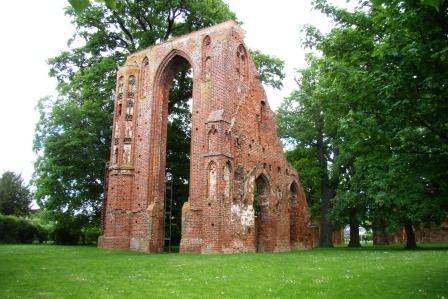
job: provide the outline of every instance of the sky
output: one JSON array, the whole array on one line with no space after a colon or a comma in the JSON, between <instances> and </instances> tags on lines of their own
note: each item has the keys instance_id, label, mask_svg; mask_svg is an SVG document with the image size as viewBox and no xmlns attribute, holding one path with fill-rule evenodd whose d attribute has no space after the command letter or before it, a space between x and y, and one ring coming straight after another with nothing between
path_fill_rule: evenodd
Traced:
<instances>
[{"instance_id":1,"label":"sky","mask_svg":"<svg viewBox=\"0 0 448 299\"><path fill-rule=\"evenodd\" d=\"M67 42L74 32L74 26L70 24L70 19L64 15L63 9L69 2L62 0L39 1L27 0L25 1L4 1L0 13L0 34L2 42L0 46L0 55L2 59L0 77L0 135L2 139L0 150L0 174L8 170L21 173L25 181L29 181L33 172L33 164L36 158L32 150L32 143L35 125L39 117L34 108L41 97L55 95L56 80L48 76L49 67L45 61L67 49ZM238 19L243 22L243 28L246 32L245 42L249 48L260 50L264 53L278 57L285 61L286 76L282 90L278 91L266 88L269 104L275 110L280 104L282 99L287 96L296 88L295 78L295 70L306 66L304 58L305 52L300 46L300 26L304 24L313 24L326 33L332 27L328 19L320 13L313 11L309 0L224 0L237 15Z\"/></svg>"}]
</instances>

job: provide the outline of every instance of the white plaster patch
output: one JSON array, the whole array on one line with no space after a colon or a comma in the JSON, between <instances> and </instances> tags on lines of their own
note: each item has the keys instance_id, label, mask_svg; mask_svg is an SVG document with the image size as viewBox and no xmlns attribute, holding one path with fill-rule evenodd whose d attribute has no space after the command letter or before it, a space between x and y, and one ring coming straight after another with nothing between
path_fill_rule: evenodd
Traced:
<instances>
[{"instance_id":1,"label":"white plaster patch","mask_svg":"<svg viewBox=\"0 0 448 299\"><path fill-rule=\"evenodd\" d=\"M116 122L115 127L115 138L119 138L119 132L120 134L118 122Z\"/></svg>"},{"instance_id":2,"label":"white plaster patch","mask_svg":"<svg viewBox=\"0 0 448 299\"><path fill-rule=\"evenodd\" d=\"M225 184L224 189L224 195L226 199L230 197L230 168L228 164L226 163L224 167L224 180Z\"/></svg>"},{"instance_id":3,"label":"white plaster patch","mask_svg":"<svg viewBox=\"0 0 448 299\"><path fill-rule=\"evenodd\" d=\"M125 144L123 147L123 163L126 164L130 164L131 162L131 144Z\"/></svg>"},{"instance_id":4,"label":"white plaster patch","mask_svg":"<svg viewBox=\"0 0 448 299\"><path fill-rule=\"evenodd\" d=\"M210 165L209 176L209 196L210 198L214 198L216 195L216 188L217 178L216 167L215 163L213 163Z\"/></svg>"},{"instance_id":5,"label":"white plaster patch","mask_svg":"<svg viewBox=\"0 0 448 299\"><path fill-rule=\"evenodd\" d=\"M132 138L132 121L126 121L125 126L125 137L128 138Z\"/></svg>"},{"instance_id":6,"label":"white plaster patch","mask_svg":"<svg viewBox=\"0 0 448 299\"><path fill-rule=\"evenodd\" d=\"M255 177L252 175L251 174L247 180L246 180L244 184L243 195L243 199L247 202L251 204L253 203L254 197L254 187ZM246 197L247 195L247 199Z\"/></svg>"},{"instance_id":7,"label":"white plaster patch","mask_svg":"<svg viewBox=\"0 0 448 299\"><path fill-rule=\"evenodd\" d=\"M254 210L252 206L246 206L240 203L241 204L232 204L231 207L231 221L234 222L239 222L244 227L253 226L254 224L254 217L255 215Z\"/></svg>"}]
</instances>

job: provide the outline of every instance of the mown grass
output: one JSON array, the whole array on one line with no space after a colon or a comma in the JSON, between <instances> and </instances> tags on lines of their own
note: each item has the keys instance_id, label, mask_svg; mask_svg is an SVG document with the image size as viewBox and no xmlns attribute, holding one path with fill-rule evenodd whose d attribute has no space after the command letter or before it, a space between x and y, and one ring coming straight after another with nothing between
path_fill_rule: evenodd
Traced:
<instances>
[{"instance_id":1,"label":"mown grass","mask_svg":"<svg viewBox=\"0 0 448 299\"><path fill-rule=\"evenodd\" d=\"M419 250L408 251L397 247L368 247L360 249L335 248L331 249L317 249L287 253L270 253L223 255L176 254L146 254L131 252L98 249L94 247L42 245L0 245L0 298L37 298L41 297L58 298L448 298L448 243L424 246Z\"/></svg>"}]
</instances>

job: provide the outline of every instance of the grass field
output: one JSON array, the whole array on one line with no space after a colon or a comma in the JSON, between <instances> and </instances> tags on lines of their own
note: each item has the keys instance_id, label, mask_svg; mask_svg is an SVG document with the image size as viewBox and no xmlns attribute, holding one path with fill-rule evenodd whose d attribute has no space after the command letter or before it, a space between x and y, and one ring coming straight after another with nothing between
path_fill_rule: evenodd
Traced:
<instances>
[{"instance_id":1,"label":"grass field","mask_svg":"<svg viewBox=\"0 0 448 299\"><path fill-rule=\"evenodd\" d=\"M422 246L421 250L407 251L397 247L368 247L361 249L336 248L271 254L266 253L225 255L174 254L148 254L98 249L94 247L38 245L0 245L0 298L176 298L448 298L448 243Z\"/></svg>"}]
</instances>

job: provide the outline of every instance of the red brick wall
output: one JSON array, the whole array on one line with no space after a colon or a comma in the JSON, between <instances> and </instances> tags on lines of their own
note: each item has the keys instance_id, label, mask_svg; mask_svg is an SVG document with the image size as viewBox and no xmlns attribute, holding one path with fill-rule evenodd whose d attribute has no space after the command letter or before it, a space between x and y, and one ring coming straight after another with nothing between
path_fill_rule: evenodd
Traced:
<instances>
[{"instance_id":1,"label":"red brick wall","mask_svg":"<svg viewBox=\"0 0 448 299\"><path fill-rule=\"evenodd\" d=\"M189 199L183 208L181 252L224 253L256 251L287 251L293 248L307 248L312 246L308 207L298 174L284 159L282 147L277 135L274 115L270 108L254 64L243 41L243 32L235 22L230 21L192 33L144 50L129 56L125 65L118 72L113 137L108 179L108 186L103 218L103 233L99 240L99 246L109 248L122 248L150 252L163 252L163 233L166 147L167 103L169 85L180 63L187 62L191 65L193 73L192 127L190 171L190 186ZM266 180L266 189L260 213L256 218L253 207L255 181L261 174Z\"/></svg>"},{"instance_id":2,"label":"red brick wall","mask_svg":"<svg viewBox=\"0 0 448 299\"><path fill-rule=\"evenodd\" d=\"M427 243L434 242L448 242L448 220L445 220L440 226L434 225L431 227L414 227L415 237L417 242L423 242ZM389 233L385 233L384 230L378 228L373 230L373 244L377 245L398 244L406 242L406 234L404 228L396 232Z\"/></svg>"}]
</instances>

